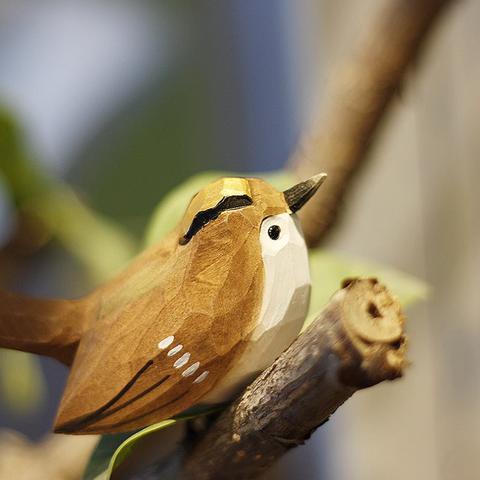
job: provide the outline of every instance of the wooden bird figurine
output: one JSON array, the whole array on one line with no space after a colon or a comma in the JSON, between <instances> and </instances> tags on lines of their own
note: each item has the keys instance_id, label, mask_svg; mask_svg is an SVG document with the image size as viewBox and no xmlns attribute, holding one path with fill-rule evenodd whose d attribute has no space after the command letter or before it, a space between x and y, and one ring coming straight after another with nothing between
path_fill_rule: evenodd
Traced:
<instances>
[{"instance_id":1,"label":"wooden bird figurine","mask_svg":"<svg viewBox=\"0 0 480 480\"><path fill-rule=\"evenodd\" d=\"M0 292L0 346L54 357L71 368L54 427L56 432L78 434L109 433L135 430L168 418L198 404L213 404L229 400L270 364L294 339L302 327L309 305L310 283L307 249L296 213L318 189L327 175L319 174L283 192L278 191L260 178L224 178L211 183L194 196L179 226L157 245L143 252L119 275L80 300L56 300L36 299L7 292Z\"/></svg>"}]
</instances>

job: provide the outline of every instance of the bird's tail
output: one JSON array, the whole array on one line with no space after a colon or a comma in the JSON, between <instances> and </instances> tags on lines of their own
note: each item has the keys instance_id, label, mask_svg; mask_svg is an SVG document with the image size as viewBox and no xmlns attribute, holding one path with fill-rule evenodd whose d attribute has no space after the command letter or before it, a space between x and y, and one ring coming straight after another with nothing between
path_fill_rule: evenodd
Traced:
<instances>
[{"instance_id":1,"label":"bird's tail","mask_svg":"<svg viewBox=\"0 0 480 480\"><path fill-rule=\"evenodd\" d=\"M66 300L39 299L0 290L0 347L24 351L52 357L67 365L72 363L81 336L85 325L84 305L82 301Z\"/></svg>"}]
</instances>

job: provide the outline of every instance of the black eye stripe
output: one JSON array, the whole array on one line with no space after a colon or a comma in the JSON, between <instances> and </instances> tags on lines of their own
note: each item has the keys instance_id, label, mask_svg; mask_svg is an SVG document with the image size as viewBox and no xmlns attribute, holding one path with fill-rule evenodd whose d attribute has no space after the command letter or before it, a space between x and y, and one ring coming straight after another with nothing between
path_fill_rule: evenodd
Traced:
<instances>
[{"instance_id":1,"label":"black eye stripe","mask_svg":"<svg viewBox=\"0 0 480 480\"><path fill-rule=\"evenodd\" d=\"M269 237L273 240L277 240L279 237L281 232L281 228L277 225L273 225L268 228L268 233Z\"/></svg>"},{"instance_id":2,"label":"black eye stripe","mask_svg":"<svg viewBox=\"0 0 480 480\"><path fill-rule=\"evenodd\" d=\"M188 230L183 237L180 238L179 243L183 245L187 244L195 234L211 221L216 219L223 211L236 209L251 205L253 202L251 198L246 195L239 195L237 196L233 196L225 197L214 207L200 212L196 214Z\"/></svg>"}]
</instances>

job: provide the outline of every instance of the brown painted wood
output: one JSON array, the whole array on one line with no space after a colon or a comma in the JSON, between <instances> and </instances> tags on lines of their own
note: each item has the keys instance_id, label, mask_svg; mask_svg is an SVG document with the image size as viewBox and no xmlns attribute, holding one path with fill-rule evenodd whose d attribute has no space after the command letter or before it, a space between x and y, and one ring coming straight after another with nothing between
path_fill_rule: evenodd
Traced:
<instances>
[{"instance_id":1,"label":"brown painted wood","mask_svg":"<svg viewBox=\"0 0 480 480\"><path fill-rule=\"evenodd\" d=\"M259 238L260 225L266 217L291 212L288 202L290 196L299 204L304 194L308 200L324 179L319 175L314 181L300 185L301 196L291 192L288 198L260 179L221 179L207 186L193 198L179 226L159 244L142 253L124 272L86 297L76 301L54 300L37 300L5 294L0 341L0 345L52 356L68 364L74 359L55 425L55 431L67 433L107 433L133 430L172 416L194 405L227 373L244 349L259 319L262 302L264 269Z\"/></svg>"},{"instance_id":2,"label":"brown painted wood","mask_svg":"<svg viewBox=\"0 0 480 480\"><path fill-rule=\"evenodd\" d=\"M193 210L189 207L177 230L158 246L145 253L118 279L95 294L91 301L97 305L96 318L85 332L79 347L56 420L56 431L74 433L93 433L132 430L179 413L194 404L209 391L228 370L235 358L242 350L257 321L262 297L263 271L257 232L264 217L286 212L288 208L282 195L260 180L249 180L249 186L254 204L243 208L228 210L202 228L186 245L178 243L197 212L211 208L223 196L217 181L192 199ZM198 374L182 377L183 368L175 368L175 362L188 352L189 360L185 367L199 361ZM157 343L171 336L175 337L170 347L183 346L176 355L168 356L170 349L160 350ZM210 372L204 381L195 384L195 379L204 371Z\"/></svg>"},{"instance_id":3,"label":"brown painted wood","mask_svg":"<svg viewBox=\"0 0 480 480\"><path fill-rule=\"evenodd\" d=\"M37 299L22 295L0 290L0 347L15 349L52 357L69 366L72 362L76 352L86 320L85 315L86 311L84 302L64 300Z\"/></svg>"}]
</instances>

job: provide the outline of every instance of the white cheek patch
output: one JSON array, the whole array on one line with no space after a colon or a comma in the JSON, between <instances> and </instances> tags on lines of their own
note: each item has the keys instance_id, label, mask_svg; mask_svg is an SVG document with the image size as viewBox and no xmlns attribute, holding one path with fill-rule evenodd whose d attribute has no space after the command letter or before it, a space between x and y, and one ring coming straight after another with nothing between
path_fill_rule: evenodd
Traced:
<instances>
[{"instance_id":1,"label":"white cheek patch","mask_svg":"<svg viewBox=\"0 0 480 480\"><path fill-rule=\"evenodd\" d=\"M268 330L281 322L297 324L305 318L309 304L310 284L310 276L308 256L308 252L297 215L281 214L267 218L263 223L260 234L265 273L265 282L260 325L255 330L253 340L257 339ZM268 229L273 225L278 225L281 229L280 237L276 240L272 240L268 235Z\"/></svg>"}]
</instances>

